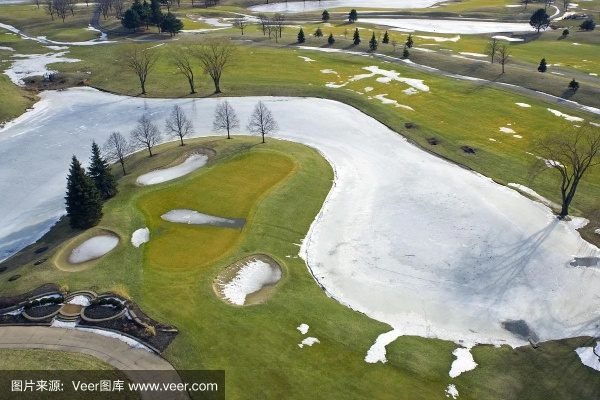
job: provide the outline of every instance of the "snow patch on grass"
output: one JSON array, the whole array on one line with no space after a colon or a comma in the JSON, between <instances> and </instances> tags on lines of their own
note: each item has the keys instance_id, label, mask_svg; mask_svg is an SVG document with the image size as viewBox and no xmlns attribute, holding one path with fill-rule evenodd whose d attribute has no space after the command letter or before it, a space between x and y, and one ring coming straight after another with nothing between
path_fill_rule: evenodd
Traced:
<instances>
[{"instance_id":1,"label":"snow patch on grass","mask_svg":"<svg viewBox=\"0 0 600 400\"><path fill-rule=\"evenodd\" d=\"M542 196L532 189L523 185L515 183L508 183L507 186L510 187L515 188L523 192L528 194L532 197L538 200L545 205L550 207L553 208L560 208L560 207L557 203L553 202Z\"/></svg>"},{"instance_id":2,"label":"snow patch on grass","mask_svg":"<svg viewBox=\"0 0 600 400\"><path fill-rule=\"evenodd\" d=\"M131 239L131 243L132 243L134 247L138 247L142 244L148 242L150 237L150 233L149 228L142 228L133 232Z\"/></svg>"},{"instance_id":3,"label":"snow patch on grass","mask_svg":"<svg viewBox=\"0 0 600 400\"><path fill-rule=\"evenodd\" d=\"M499 130L504 133L512 134L516 133L513 129L506 127L500 127Z\"/></svg>"},{"instance_id":4,"label":"snow patch on grass","mask_svg":"<svg viewBox=\"0 0 600 400\"><path fill-rule=\"evenodd\" d=\"M456 42L460 39L460 35L457 35L453 37L448 37L428 36L424 36L418 35L417 38L428 40L433 40L436 42Z\"/></svg>"},{"instance_id":5,"label":"snow patch on grass","mask_svg":"<svg viewBox=\"0 0 600 400\"><path fill-rule=\"evenodd\" d=\"M600 372L600 358L593 352L600 354L600 342L597 342L595 348L591 347L580 347L575 350L580 359L582 364L586 366L594 369Z\"/></svg>"},{"instance_id":6,"label":"snow patch on grass","mask_svg":"<svg viewBox=\"0 0 600 400\"><path fill-rule=\"evenodd\" d=\"M376 362L387 363L386 352L386 346L393 342L395 340L402 335L401 331L396 329L379 335L375 342L368 351L365 360L368 363L378 363Z\"/></svg>"},{"instance_id":7,"label":"snow patch on grass","mask_svg":"<svg viewBox=\"0 0 600 400\"><path fill-rule=\"evenodd\" d=\"M298 56L298 57L303 59L304 61L309 62L314 62L317 60L314 60L308 57L302 56Z\"/></svg>"},{"instance_id":8,"label":"snow patch on grass","mask_svg":"<svg viewBox=\"0 0 600 400\"><path fill-rule=\"evenodd\" d=\"M301 325L296 328L303 334L305 334L307 333L309 329L309 325L302 323Z\"/></svg>"},{"instance_id":9,"label":"snow patch on grass","mask_svg":"<svg viewBox=\"0 0 600 400\"><path fill-rule=\"evenodd\" d=\"M467 56L476 57L488 57L488 55L479 53L464 52L460 52L459 54Z\"/></svg>"},{"instance_id":10,"label":"snow patch on grass","mask_svg":"<svg viewBox=\"0 0 600 400\"><path fill-rule=\"evenodd\" d=\"M521 42L525 40L521 38L506 37L508 36L498 35L497 35L492 37L494 39L503 40L511 42Z\"/></svg>"},{"instance_id":11,"label":"snow patch on grass","mask_svg":"<svg viewBox=\"0 0 600 400\"><path fill-rule=\"evenodd\" d=\"M307 346L311 346L316 343L320 343L320 342L317 338L311 337L307 337L299 344L297 345L301 348L302 348L306 345Z\"/></svg>"},{"instance_id":12,"label":"snow patch on grass","mask_svg":"<svg viewBox=\"0 0 600 400\"><path fill-rule=\"evenodd\" d=\"M10 47L0 46L0 50L12 51L12 52L16 51L14 49Z\"/></svg>"},{"instance_id":13,"label":"snow patch on grass","mask_svg":"<svg viewBox=\"0 0 600 400\"><path fill-rule=\"evenodd\" d=\"M469 348L459 348L454 350L452 354L457 358L452 364L449 374L450 378L455 378L465 372L475 369L478 364L474 360Z\"/></svg>"},{"instance_id":14,"label":"snow patch on grass","mask_svg":"<svg viewBox=\"0 0 600 400\"><path fill-rule=\"evenodd\" d=\"M396 106L395 107L407 109L413 111L415 110L412 107L398 103L396 100L389 99L385 97L388 94L380 94L375 96L374 97L374 98L379 100L384 104L393 104Z\"/></svg>"},{"instance_id":15,"label":"snow patch on grass","mask_svg":"<svg viewBox=\"0 0 600 400\"><path fill-rule=\"evenodd\" d=\"M530 105L526 103L514 103L517 105L524 108L531 108L531 105Z\"/></svg>"},{"instance_id":16,"label":"snow patch on grass","mask_svg":"<svg viewBox=\"0 0 600 400\"><path fill-rule=\"evenodd\" d=\"M584 119L579 117L571 116L567 114L560 112L560 111L548 108L548 110L556 116L561 117L568 121L575 121L577 122L584 121Z\"/></svg>"},{"instance_id":17,"label":"snow patch on grass","mask_svg":"<svg viewBox=\"0 0 600 400\"><path fill-rule=\"evenodd\" d=\"M9 68L4 71L4 74L8 76L13 83L19 86L24 86L24 78L32 76L43 76L51 73L55 73L58 71L46 69L48 64L61 63L70 63L79 62L82 60L63 57L69 52L64 51L59 53L33 54L16 54L11 57L16 59Z\"/></svg>"},{"instance_id":18,"label":"snow patch on grass","mask_svg":"<svg viewBox=\"0 0 600 400\"><path fill-rule=\"evenodd\" d=\"M446 396L448 399L451 395L453 399L456 399L459 395L459 393L454 384L449 384L446 390L445 391Z\"/></svg>"},{"instance_id":19,"label":"snow patch on grass","mask_svg":"<svg viewBox=\"0 0 600 400\"><path fill-rule=\"evenodd\" d=\"M365 87L364 90L366 92L371 92L373 89L373 87Z\"/></svg>"}]
</instances>

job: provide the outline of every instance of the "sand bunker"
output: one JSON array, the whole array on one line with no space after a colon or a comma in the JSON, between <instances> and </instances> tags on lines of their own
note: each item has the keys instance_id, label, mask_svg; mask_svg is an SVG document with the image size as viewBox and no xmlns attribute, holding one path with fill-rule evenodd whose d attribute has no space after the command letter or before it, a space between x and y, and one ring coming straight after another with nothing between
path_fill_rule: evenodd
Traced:
<instances>
[{"instance_id":1,"label":"sand bunker","mask_svg":"<svg viewBox=\"0 0 600 400\"><path fill-rule=\"evenodd\" d=\"M240 228L245 225L245 219L224 218L201 213L193 210L185 209L175 209L166 213L161 216L162 219L171 222L180 223L184 223L192 225L209 225L221 227Z\"/></svg>"},{"instance_id":2,"label":"sand bunker","mask_svg":"<svg viewBox=\"0 0 600 400\"><path fill-rule=\"evenodd\" d=\"M73 250L68 259L69 262L74 264L86 262L100 257L112 250L118 245L119 241L118 237L111 235L100 235L87 240Z\"/></svg>"},{"instance_id":3,"label":"sand bunker","mask_svg":"<svg viewBox=\"0 0 600 400\"><path fill-rule=\"evenodd\" d=\"M143 175L139 176L136 182L141 185L152 185L161 183L175 179L185 175L205 165L208 160L207 155L195 154L186 159L182 164L169 168L156 170Z\"/></svg>"},{"instance_id":4,"label":"sand bunker","mask_svg":"<svg viewBox=\"0 0 600 400\"><path fill-rule=\"evenodd\" d=\"M150 232L148 228L141 228L132 233L131 242L133 246L138 247L142 244L148 242L150 237Z\"/></svg>"},{"instance_id":5,"label":"sand bunker","mask_svg":"<svg viewBox=\"0 0 600 400\"><path fill-rule=\"evenodd\" d=\"M217 278L214 285L217 292L223 299L232 304L241 305L255 304L264 300L264 294L272 288L282 277L282 272L280 266L273 260L265 256L250 257L244 261L236 263L228 268L220 275ZM260 291L265 291L262 296L254 296L251 300L248 296L254 294L259 294Z\"/></svg>"}]
</instances>

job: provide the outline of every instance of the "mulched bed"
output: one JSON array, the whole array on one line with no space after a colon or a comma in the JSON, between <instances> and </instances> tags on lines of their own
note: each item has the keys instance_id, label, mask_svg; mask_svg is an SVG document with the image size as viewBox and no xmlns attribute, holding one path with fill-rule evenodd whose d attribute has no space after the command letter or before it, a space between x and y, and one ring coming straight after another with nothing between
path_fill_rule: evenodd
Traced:
<instances>
[{"instance_id":1,"label":"mulched bed","mask_svg":"<svg viewBox=\"0 0 600 400\"><path fill-rule=\"evenodd\" d=\"M58 292L58 286L54 284L45 284L31 291L17 296L9 297L0 297L0 309L7 308L15 306L20 303L23 302L32 297L35 297L41 294L52 292Z\"/></svg>"},{"instance_id":2,"label":"mulched bed","mask_svg":"<svg viewBox=\"0 0 600 400\"><path fill-rule=\"evenodd\" d=\"M0 325L14 325L33 324L32 322L26 319L26 318L19 314L20 315L0 315ZM40 321L38 324L40 323L44 323L44 321Z\"/></svg>"},{"instance_id":3,"label":"mulched bed","mask_svg":"<svg viewBox=\"0 0 600 400\"><path fill-rule=\"evenodd\" d=\"M84 309L84 315L89 318L96 319L102 319L111 317L116 315L122 311L117 308L112 306L102 305L90 305Z\"/></svg>"},{"instance_id":4,"label":"mulched bed","mask_svg":"<svg viewBox=\"0 0 600 400\"><path fill-rule=\"evenodd\" d=\"M56 311L61 308L61 305L51 304L41 306L33 307L27 310L24 310L29 316L37 318L45 316L49 316Z\"/></svg>"}]
</instances>

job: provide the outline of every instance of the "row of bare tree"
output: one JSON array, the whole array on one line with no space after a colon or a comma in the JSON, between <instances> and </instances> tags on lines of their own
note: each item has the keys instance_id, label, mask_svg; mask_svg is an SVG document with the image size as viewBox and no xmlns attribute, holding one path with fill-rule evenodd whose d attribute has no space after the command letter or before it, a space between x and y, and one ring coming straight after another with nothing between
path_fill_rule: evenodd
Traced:
<instances>
[{"instance_id":1,"label":"row of bare tree","mask_svg":"<svg viewBox=\"0 0 600 400\"><path fill-rule=\"evenodd\" d=\"M125 158L130 152L145 148L149 151L149 156L153 157L152 148L161 141L161 133L159 128L152 120L150 115L146 113L139 118L135 127L130 133L129 141L119 132L113 132L103 146L103 151L107 160L111 162L119 162L124 176L126 175ZM265 143L265 136L278 131L278 125L271 112L264 103L259 101L249 119L246 128L249 132L262 135L262 143ZM193 123L187 116L181 107L175 105L165 122L165 133L170 137L179 139L184 146L184 139L194 133ZM231 139L231 133L240 127L240 122L236 112L228 101L223 101L218 104L215 111L213 125L213 132L227 132L227 139Z\"/></svg>"},{"instance_id":2,"label":"row of bare tree","mask_svg":"<svg viewBox=\"0 0 600 400\"><path fill-rule=\"evenodd\" d=\"M193 44L186 47L182 47L172 50L167 57L173 65L177 68L179 73L185 76L188 81L191 93L195 94L195 76L194 71L198 62L204 73L210 76L213 82L215 89L214 93L221 93L220 84L222 73L234 63L237 52L237 45L232 41L225 38L211 38L200 44ZM149 75L159 58L159 51L155 48L145 48L138 44L134 44L122 50L119 57L124 67L137 75L141 86L142 94L146 94L145 84Z\"/></svg>"}]
</instances>

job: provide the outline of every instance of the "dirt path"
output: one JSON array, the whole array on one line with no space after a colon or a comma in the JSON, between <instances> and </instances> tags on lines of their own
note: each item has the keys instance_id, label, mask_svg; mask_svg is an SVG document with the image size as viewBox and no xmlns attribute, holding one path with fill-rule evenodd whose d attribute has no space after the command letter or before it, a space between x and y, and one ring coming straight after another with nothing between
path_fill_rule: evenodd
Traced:
<instances>
[{"instance_id":1,"label":"dirt path","mask_svg":"<svg viewBox=\"0 0 600 400\"><path fill-rule=\"evenodd\" d=\"M153 382L174 382L172 378L175 370L171 364L161 357L142 349L133 348L120 340L88 332L69 329L45 327L41 326L9 326L0 328L0 348L6 348L17 349L21 348L57 350L88 354L101 360L124 372L134 383ZM179 399L189 399L186 393L172 392L142 392L142 399L174 400ZM182 383L178 375L179 381L174 383Z\"/></svg>"}]
</instances>

